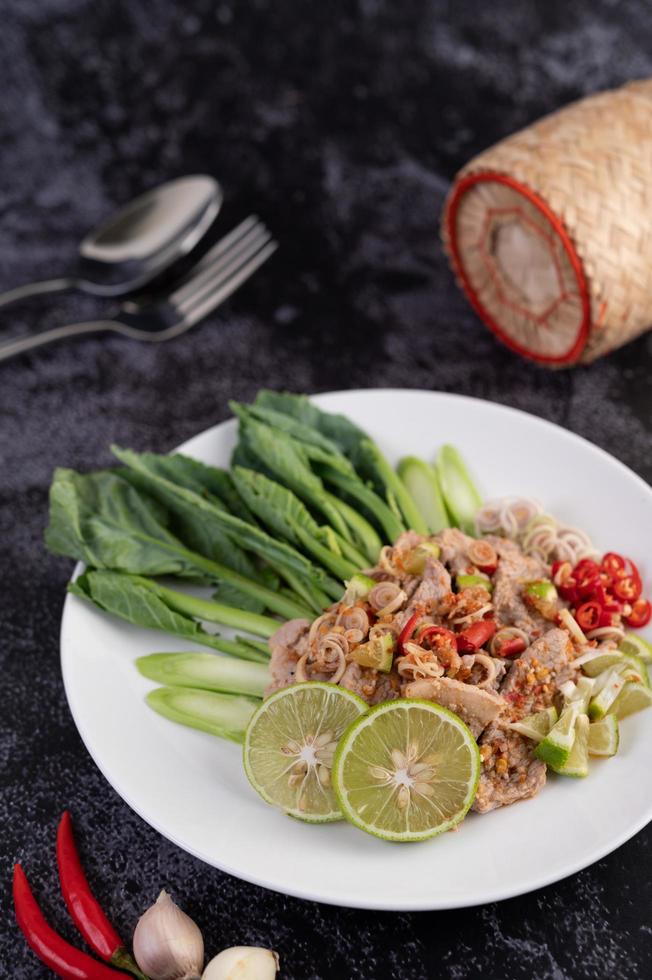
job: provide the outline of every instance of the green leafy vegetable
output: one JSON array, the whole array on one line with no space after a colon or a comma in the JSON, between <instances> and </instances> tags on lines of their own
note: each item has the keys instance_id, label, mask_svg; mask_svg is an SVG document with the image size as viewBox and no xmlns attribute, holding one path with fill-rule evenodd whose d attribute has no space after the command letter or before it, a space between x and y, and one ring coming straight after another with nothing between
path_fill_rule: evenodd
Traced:
<instances>
[{"instance_id":1,"label":"green leafy vegetable","mask_svg":"<svg viewBox=\"0 0 652 980\"><path fill-rule=\"evenodd\" d=\"M198 526L202 526L207 530L212 527L220 528L239 546L267 561L277 570L285 567L318 587L340 590L340 586L328 578L323 570L318 568L303 555L289 545L275 539L256 526L251 525L222 509L193 491L177 485L159 473L157 464L158 456L145 453L139 454L129 450L112 447L114 454L126 465L146 480L150 494L178 514L193 512Z\"/></svg>"},{"instance_id":2,"label":"green leafy vegetable","mask_svg":"<svg viewBox=\"0 0 652 980\"><path fill-rule=\"evenodd\" d=\"M175 636L182 637L194 643L245 659L262 662L267 658L244 645L207 632L192 618L168 606L163 598L137 578L116 572L91 570L85 572L68 586L70 592L93 603L104 611L138 626L159 630Z\"/></svg>"},{"instance_id":3,"label":"green leafy vegetable","mask_svg":"<svg viewBox=\"0 0 652 980\"><path fill-rule=\"evenodd\" d=\"M363 473L368 473L370 477L378 488L384 488L386 493L393 495L403 516L408 528L425 535L429 532L426 523L403 483L375 443L368 439L362 442L360 446L361 468Z\"/></svg>"},{"instance_id":4,"label":"green leafy vegetable","mask_svg":"<svg viewBox=\"0 0 652 980\"><path fill-rule=\"evenodd\" d=\"M227 583L244 602L245 607L255 603L255 611L268 608L287 618L306 615L306 609L298 603L241 575L230 568L189 550L166 529L167 517L165 510L154 500L144 495L115 473L106 471L81 476L70 469L57 469L50 490L50 522L45 534L46 545L56 554L63 554L83 561L90 566L143 575L176 575L187 578Z\"/></svg>"}]
</instances>

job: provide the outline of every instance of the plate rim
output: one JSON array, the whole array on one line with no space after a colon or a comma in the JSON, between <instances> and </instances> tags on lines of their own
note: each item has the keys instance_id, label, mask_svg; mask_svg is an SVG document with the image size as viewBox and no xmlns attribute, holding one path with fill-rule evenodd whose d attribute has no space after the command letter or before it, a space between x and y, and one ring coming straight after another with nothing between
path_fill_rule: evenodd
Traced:
<instances>
[{"instance_id":1,"label":"plate rim","mask_svg":"<svg viewBox=\"0 0 652 980\"><path fill-rule=\"evenodd\" d=\"M606 844L596 846L589 854L568 863L560 870L541 874L525 887L498 887L485 891L482 898L445 900L401 899L392 903L381 900L354 900L345 903L329 889L319 892L300 887L292 888L278 885L264 877L242 872L224 860L218 863L199 848L181 842L174 834L164 830L156 818L145 814L146 807L141 807L110 778L103 765L91 748L90 737L74 711L64 656L64 645L71 605L71 595L67 592L63 606L59 636L61 671L66 699L74 725L91 759L113 790L141 819L164 838L182 850L212 867L235 878L279 894L342 908L350 908L374 911L440 911L481 906L531 893L572 876L591 866L629 841L652 821L652 798L646 811ZM549 430L571 443L580 442L596 455L622 471L652 499L652 487L625 463L588 439L538 415L504 403L452 392L414 388L366 388L344 389L308 394L309 399L319 402L346 396L370 395L375 396L404 395L452 399L489 407L507 415L516 414ZM195 440L209 435L216 430L235 426L236 420L230 417L189 437L168 452L184 452L186 447ZM70 577L73 581L84 567L82 562L77 562Z\"/></svg>"}]
</instances>

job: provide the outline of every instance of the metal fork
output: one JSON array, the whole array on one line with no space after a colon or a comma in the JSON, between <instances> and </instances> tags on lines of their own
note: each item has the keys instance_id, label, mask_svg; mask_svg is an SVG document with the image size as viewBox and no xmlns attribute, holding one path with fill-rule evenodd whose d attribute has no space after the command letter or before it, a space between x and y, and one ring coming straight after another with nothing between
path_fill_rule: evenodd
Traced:
<instances>
[{"instance_id":1,"label":"metal fork","mask_svg":"<svg viewBox=\"0 0 652 980\"><path fill-rule=\"evenodd\" d=\"M123 303L114 317L106 320L82 322L54 328L29 337L19 338L0 345L0 362L25 351L54 341L80 335L108 331L117 333L130 338L152 342L166 341L182 334L211 312L253 274L279 247L269 231L253 214L217 242L176 286L171 294L158 300L136 301L132 299Z\"/></svg>"}]
</instances>

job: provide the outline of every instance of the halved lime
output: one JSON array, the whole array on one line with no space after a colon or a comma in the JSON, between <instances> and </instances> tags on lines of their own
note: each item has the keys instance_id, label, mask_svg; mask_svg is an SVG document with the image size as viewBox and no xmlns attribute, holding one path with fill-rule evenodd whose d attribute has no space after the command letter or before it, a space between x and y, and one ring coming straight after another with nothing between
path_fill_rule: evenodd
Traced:
<instances>
[{"instance_id":1,"label":"halved lime","mask_svg":"<svg viewBox=\"0 0 652 980\"><path fill-rule=\"evenodd\" d=\"M610 714L601 720L590 724L589 729L588 748L589 754L594 756L611 757L617 753L619 742L619 728L618 721L615 715Z\"/></svg>"},{"instance_id":2,"label":"halved lime","mask_svg":"<svg viewBox=\"0 0 652 980\"><path fill-rule=\"evenodd\" d=\"M629 681L622 689L613 702L609 710L609 714L613 714L618 718L622 718L644 709L652 705L652 692L646 684Z\"/></svg>"},{"instance_id":3,"label":"halved lime","mask_svg":"<svg viewBox=\"0 0 652 980\"><path fill-rule=\"evenodd\" d=\"M342 818L331 783L331 771L335 749L343 732L352 721L367 711L368 705L355 694L337 685L320 682L306 682L281 689L265 700L252 717L246 732L243 757L245 772L253 787L266 802L278 807L290 815L309 822L329 822Z\"/></svg>"},{"instance_id":4,"label":"halved lime","mask_svg":"<svg viewBox=\"0 0 652 980\"><path fill-rule=\"evenodd\" d=\"M420 841L450 829L464 818L475 796L480 770L479 751L473 735L457 715L429 701L414 699L402 699L381 704L353 722L344 734L336 751L333 769L333 782L342 813L352 824L367 832L390 841Z\"/></svg>"},{"instance_id":5,"label":"halved lime","mask_svg":"<svg viewBox=\"0 0 652 980\"><path fill-rule=\"evenodd\" d=\"M619 645L619 650L627 654L632 654L639 657L646 662L652 662L652 645L645 639L634 633L627 633Z\"/></svg>"},{"instance_id":6,"label":"halved lime","mask_svg":"<svg viewBox=\"0 0 652 980\"><path fill-rule=\"evenodd\" d=\"M588 746L590 723L587 715L582 713L575 718L575 737L571 751L564 765L555 770L560 774L577 778L584 778L589 774L588 759Z\"/></svg>"},{"instance_id":7,"label":"halved lime","mask_svg":"<svg viewBox=\"0 0 652 980\"><path fill-rule=\"evenodd\" d=\"M553 727L548 734L539 744L535 750L535 756L555 770L559 769L565 765L568 759L575 740L575 722L578 715L578 709L572 703L564 708L557 723Z\"/></svg>"},{"instance_id":8,"label":"halved lime","mask_svg":"<svg viewBox=\"0 0 652 980\"><path fill-rule=\"evenodd\" d=\"M556 707L552 706L541 711L523 718L519 722L510 723L508 727L520 734L534 741L539 742L547 735L558 720L558 713Z\"/></svg>"}]
</instances>

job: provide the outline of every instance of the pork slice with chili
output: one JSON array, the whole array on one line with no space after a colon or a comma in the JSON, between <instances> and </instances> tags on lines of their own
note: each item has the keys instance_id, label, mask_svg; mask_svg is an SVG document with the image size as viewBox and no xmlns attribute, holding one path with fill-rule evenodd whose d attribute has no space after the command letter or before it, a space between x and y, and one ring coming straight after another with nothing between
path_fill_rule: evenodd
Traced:
<instances>
[{"instance_id":1,"label":"pork slice with chili","mask_svg":"<svg viewBox=\"0 0 652 980\"><path fill-rule=\"evenodd\" d=\"M265 691L266 696L295 682L296 665L301 657L308 652L308 635L311 623L306 619L295 619L287 622L277 630L269 640L269 645L271 650L270 667L270 682Z\"/></svg>"},{"instance_id":2,"label":"pork slice with chili","mask_svg":"<svg viewBox=\"0 0 652 980\"><path fill-rule=\"evenodd\" d=\"M525 583L546 577L547 571L538 559L524 555L520 549L514 542L498 537L489 537L485 539L493 546L499 557L498 566L493 578L493 589L492 598L496 619L502 626L515 626L524 631L530 639L535 639L551 628L551 623L525 602L523 595L523 588Z\"/></svg>"},{"instance_id":3,"label":"pork slice with chili","mask_svg":"<svg viewBox=\"0 0 652 980\"><path fill-rule=\"evenodd\" d=\"M459 716L468 726L476 739L486 727L496 719L504 707L504 702L500 696L487 690L446 677L440 677L413 681L403 687L403 696L410 698L422 698L433 701L447 708Z\"/></svg>"},{"instance_id":4,"label":"pork slice with chili","mask_svg":"<svg viewBox=\"0 0 652 980\"><path fill-rule=\"evenodd\" d=\"M576 676L577 672L568 665L575 655L568 635L564 630L553 628L533 643L509 669L500 691L506 706L500 717L486 729L480 740L482 768L478 789L473 807L477 812L484 812L535 796L546 782L546 765L534 757L534 743L508 728L508 724L552 705L561 683Z\"/></svg>"},{"instance_id":5,"label":"pork slice with chili","mask_svg":"<svg viewBox=\"0 0 652 980\"><path fill-rule=\"evenodd\" d=\"M433 558L427 558L425 564L423 574L418 585L411 595L408 604L401 614L400 623L401 629L415 612L421 612L425 615L430 615L436 613L440 603L447 603L451 596L451 580L450 575L440 560Z\"/></svg>"}]
</instances>

